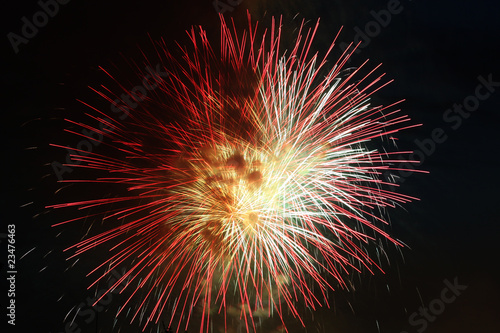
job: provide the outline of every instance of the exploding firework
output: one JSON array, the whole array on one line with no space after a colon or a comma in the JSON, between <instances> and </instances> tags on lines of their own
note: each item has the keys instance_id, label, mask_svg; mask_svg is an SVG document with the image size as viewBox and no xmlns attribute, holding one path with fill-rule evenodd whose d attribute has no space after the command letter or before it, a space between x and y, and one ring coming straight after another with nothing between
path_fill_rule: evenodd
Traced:
<instances>
[{"instance_id":1,"label":"exploding firework","mask_svg":"<svg viewBox=\"0 0 500 333\"><path fill-rule=\"evenodd\" d=\"M72 206L91 213L63 224L101 215L103 221L97 230L70 248L76 257L96 247L110 250L91 274L100 272L94 283L104 279L114 268L126 266L126 273L109 291L123 284L129 296L121 306L118 313L133 310L132 320L139 320L144 326L167 317L170 324L188 330L197 311L201 331L208 331L214 316L224 317L220 330L229 331L235 320L243 323L246 331L256 330L255 318L278 316L285 326L284 311L302 321L298 305L312 309L328 304L328 292L336 286L345 286L345 275L379 266L369 256L368 246L382 239L401 245L384 231L384 210L414 198L393 192L382 175L397 162L396 153L378 149L376 145L412 125L407 116L394 109L396 103L386 106L370 106L369 96L386 85L375 69L365 72L366 62L356 69L346 70L345 66L355 47L348 48L333 65L326 63L336 40L324 55L310 54L311 46L318 24L309 30L302 24L294 45L286 51L280 50L281 24L273 20L270 29L260 33L256 23L239 34L234 25L228 26L221 17L221 53L213 49L203 28L189 30L192 48L179 47L180 57L166 50L164 42L154 43L164 75L149 75L149 87L154 87L146 97L145 89L133 89L120 96L103 86L93 90L124 113L121 121L91 105L89 114L100 126L71 122L96 135L83 135L88 141L103 136L107 154L74 149L67 167L83 168L104 176L92 179L63 181L108 186L109 191L122 187L108 197L98 197L100 190L93 191L89 199L50 206L55 208ZM144 64L153 67L147 59Z\"/></svg>"}]
</instances>

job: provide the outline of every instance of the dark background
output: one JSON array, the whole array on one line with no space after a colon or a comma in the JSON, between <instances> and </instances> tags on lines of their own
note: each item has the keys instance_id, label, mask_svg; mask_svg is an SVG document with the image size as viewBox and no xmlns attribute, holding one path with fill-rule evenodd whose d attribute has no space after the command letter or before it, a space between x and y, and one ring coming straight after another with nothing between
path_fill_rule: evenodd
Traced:
<instances>
[{"instance_id":1,"label":"dark background","mask_svg":"<svg viewBox=\"0 0 500 333\"><path fill-rule=\"evenodd\" d=\"M289 324L290 332L416 332L420 326L411 326L408 320L412 313L440 296L446 278L469 287L426 328L424 332L500 332L499 246L500 226L499 184L499 124L500 87L454 131L443 119L444 111L473 94L481 76L499 82L500 6L497 1L402 1L402 13L393 15L389 25L381 29L351 62L354 67L369 57L372 64L384 63L383 71L396 81L376 95L375 103L407 99L401 108L422 127L405 132L398 143L401 149L417 149L413 140L426 140L434 128L442 128L448 137L420 166L431 174L413 174L401 184L401 191L421 199L391 213L391 234L409 245L400 253L390 246L387 251L391 263L383 266L385 273L352 278L356 291L330 294L332 309L324 308L306 317L307 328ZM64 134L64 118L80 119L85 109L75 100L94 101L98 98L86 86L97 86L106 79L97 66L120 68L119 79L132 81L133 73L122 59L140 59L139 47L150 51L149 33L154 40L163 37L170 48L189 43L184 31L194 25L203 25L217 44L219 21L211 0L161 1L73 1L60 6L58 14L15 54L6 36L10 32L20 34L23 16L31 18L40 8L36 1L22 1L3 4L2 135L3 186L1 206L2 275L5 271L7 224L16 224L17 279L16 284L17 328L6 332L62 332L75 315L75 308L96 291L85 289L93 280L85 275L104 254L96 252L74 263L63 251L86 231L78 226L54 228L50 225L71 217L73 212L46 210L45 206L64 201L55 193L60 186L49 164L54 160L64 160L66 151L49 147L50 143L76 143L75 138ZM285 26L296 27L302 18L322 21L314 47L323 52L343 25L340 41L350 42L355 36L355 26L363 30L372 19L370 12L387 8L387 1L281 1L243 0L227 17L234 16L236 22L245 23L246 9L263 24L269 24L270 16L283 14ZM114 295L110 305L88 324L78 315L75 320L82 332L140 332L137 322L130 324L127 317L113 317L124 296ZM2 301L6 299L7 287L4 282ZM153 331L161 331L161 327L152 327ZM8 320L3 314L2 325ZM291 20L298 13L299 19Z\"/></svg>"}]
</instances>

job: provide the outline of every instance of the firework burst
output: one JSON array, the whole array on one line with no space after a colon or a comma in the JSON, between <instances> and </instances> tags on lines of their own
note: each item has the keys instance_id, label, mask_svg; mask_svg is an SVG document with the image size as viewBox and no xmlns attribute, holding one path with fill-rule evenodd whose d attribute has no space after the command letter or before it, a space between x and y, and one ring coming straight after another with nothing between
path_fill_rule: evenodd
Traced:
<instances>
[{"instance_id":1,"label":"firework burst","mask_svg":"<svg viewBox=\"0 0 500 333\"><path fill-rule=\"evenodd\" d=\"M384 231L383 209L414 199L391 191L382 176L397 160L391 156L402 153L376 150L371 142L380 138L390 138L397 132L413 126L407 116L394 109L394 105L373 107L369 103L369 96L386 84L374 69L362 75L366 62L353 71L343 69L355 47L344 52L334 65L327 66L327 58L334 45L321 57L309 51L318 25L309 30L301 26L294 45L286 51L280 51L281 23L272 22L270 30L259 34L256 23L240 34L221 19L221 53L212 48L203 29L193 29L188 32L193 48L179 47L180 57L168 52L163 41L154 45L167 74L166 78L154 77L156 90L146 98L128 91L127 96L137 102L138 107L126 109L127 119L120 122L94 107L89 115L106 127L94 128L86 124L72 123L105 137L104 143L118 154L81 153L77 150L71 156L73 163L66 165L106 173L103 177L88 180L68 180L64 182L87 182L92 185L115 184L127 189L127 193L50 206L55 208L72 206L91 211L98 209L103 218L101 230L70 247L76 256L96 247L106 247L110 253L91 273L101 272L95 284L117 267L126 266L127 272L109 291L124 283L130 295L119 310L134 308L133 320L140 320L144 326L160 320L162 313L169 317L170 324L187 330L196 309L201 310L200 331L208 331L211 317L224 315L224 330L228 331L232 318L237 318L248 331L255 330L254 318L278 315L284 323L285 308L301 322L298 305L313 309L327 303L327 293L336 285L345 286L344 279L350 272L379 266L368 256L367 245L380 238L401 245ZM111 103L119 96L101 85L96 92Z\"/></svg>"}]
</instances>

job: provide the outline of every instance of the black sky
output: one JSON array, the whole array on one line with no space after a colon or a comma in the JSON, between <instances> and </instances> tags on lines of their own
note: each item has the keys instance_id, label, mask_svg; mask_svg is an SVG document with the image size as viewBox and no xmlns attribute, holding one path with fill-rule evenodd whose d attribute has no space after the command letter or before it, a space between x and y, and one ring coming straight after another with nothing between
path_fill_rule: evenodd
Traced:
<instances>
[{"instance_id":1,"label":"black sky","mask_svg":"<svg viewBox=\"0 0 500 333\"><path fill-rule=\"evenodd\" d=\"M393 212L391 234L408 244L402 256L392 248L387 251L392 262L384 267L385 272L354 279L356 292L335 294L335 309L320 309L306 327L290 326L290 332L416 332L421 326L412 326L408 320L412 313L440 296L447 280L457 280L468 288L425 328L425 332L500 332L499 239L500 235L499 174L500 83L473 113L459 122L445 117L448 109L474 95L481 77L500 82L500 5L495 1L449 1L401 0L401 13L392 15L391 22L362 47L351 63L355 67L368 57L373 65L383 62L383 71L395 81L374 97L380 103L405 99L402 108L420 127L403 133L398 144L402 150L419 149L415 142L428 140L435 129L442 129L447 138L428 155L420 167L431 173L410 175L401 182L401 191L421 199ZM60 187L50 165L51 161L64 159L66 152L48 146L71 138L64 133L64 118L83 119L84 107L75 100L93 101L97 98L86 86L98 86L105 78L98 66L123 70L119 75L122 80L131 80L133 73L123 59L141 59L137 46L151 52L148 34L156 40L162 36L169 47L188 42L185 30L194 25L203 25L214 39L218 37L218 17L211 0L159 1L89 1L73 0L59 8L59 12L15 53L7 37L9 32L20 34L23 15L29 18L41 8L34 0L3 4L3 83L2 160L3 171L2 220L2 274L6 274L6 242L7 224L16 224L17 279L16 284L16 327L9 326L7 332L62 332L75 314L65 315L97 291L85 289L93 279L84 277L103 253L96 252L83 258L72 267L62 251L86 233L84 227L54 228L49 226L71 216L71 212L48 211L45 207L65 199L53 193ZM296 26L295 14L310 20L322 19L315 46L323 52L343 25L340 41L348 42L374 18L371 12L385 9L390 1L244 0L233 11L223 14L244 24L246 9L264 24L269 23L270 16L283 14L288 27ZM82 316L75 319L81 332L139 332L138 325L119 317L112 331L114 314L124 296L114 295L109 307L87 323ZM7 299L7 279L3 279L2 302ZM3 314L2 325L8 320Z\"/></svg>"}]
</instances>

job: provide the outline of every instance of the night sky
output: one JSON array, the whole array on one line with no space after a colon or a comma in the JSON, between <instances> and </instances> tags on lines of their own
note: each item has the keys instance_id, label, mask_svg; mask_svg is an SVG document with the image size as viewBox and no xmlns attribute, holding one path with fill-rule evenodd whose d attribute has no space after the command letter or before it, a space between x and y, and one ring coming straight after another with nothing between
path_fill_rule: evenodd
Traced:
<instances>
[{"instance_id":1,"label":"night sky","mask_svg":"<svg viewBox=\"0 0 500 333\"><path fill-rule=\"evenodd\" d=\"M399 175L400 191L421 199L391 211L391 235L408 245L402 250L388 244L384 272L353 277L354 291L330 293L331 309L323 308L306 317L306 329L297 324L288 324L289 332L385 332L392 333L409 332L500 332L500 195L499 156L500 114L500 4L496 1L447 1L402 0L387 24L376 23L375 14L394 5L395 1L340 0L245 0L223 15L245 27L247 10L265 26L273 16L282 15L286 31L293 31L303 19L321 22L314 48L324 52L342 26L339 42L349 42L359 37L360 32L368 35L349 65L358 66L368 57L372 65L383 63L382 71L394 82L373 96L374 103L387 104L405 98L401 108L420 126L399 135L399 150L419 150L423 162L417 167L430 173ZM86 304L106 284L87 290L92 278L85 275L107 256L97 250L76 260L66 260L71 253L62 251L82 238L89 224L50 227L79 213L74 210L49 210L46 206L71 200L71 191L55 192L61 187L50 164L65 159L66 151L48 145L52 143L75 145L78 139L64 132L66 117L84 122L86 109L78 100L106 106L88 87L110 82L98 67L111 68L122 82L133 82L134 73L128 62L141 59L139 48L152 55L150 37L155 40L162 38L171 50L189 42L185 30L201 24L218 47L219 19L211 0L161 1L72 1L60 5L58 10L34 36L14 47L8 37L10 32L21 35L24 16L30 20L41 7L35 0L3 3L2 132L3 178L1 248L2 276L7 276L7 225L15 224L16 280L15 284L16 326L7 325L7 278L2 278L2 326L6 323L7 332L140 332L137 321L130 324L130 316L113 317L126 296L114 294L106 306L95 311ZM417 313L422 306L437 305L443 298L452 299L438 314L427 319ZM443 289L459 284L454 297ZM159 325L147 329L163 333L163 327ZM338 47L331 55L333 61L341 53ZM74 316L78 307L87 314ZM66 329L71 321L77 325L71 330ZM263 332L275 332L270 324Z\"/></svg>"}]
</instances>

